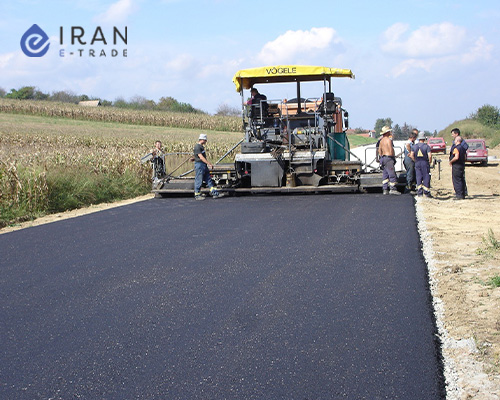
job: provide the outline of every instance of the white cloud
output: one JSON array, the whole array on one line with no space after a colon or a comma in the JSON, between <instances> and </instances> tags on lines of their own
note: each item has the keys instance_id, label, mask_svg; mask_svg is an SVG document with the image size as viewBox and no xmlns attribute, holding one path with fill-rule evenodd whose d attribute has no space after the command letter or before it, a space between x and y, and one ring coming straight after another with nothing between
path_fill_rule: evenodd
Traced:
<instances>
[{"instance_id":1,"label":"white cloud","mask_svg":"<svg viewBox=\"0 0 500 400\"><path fill-rule=\"evenodd\" d=\"M108 9L103 13L95 17L94 21L98 23L110 25L124 23L127 19L136 9L136 7L132 0L120 0L110 5Z\"/></svg>"},{"instance_id":2,"label":"white cloud","mask_svg":"<svg viewBox=\"0 0 500 400\"><path fill-rule=\"evenodd\" d=\"M189 54L181 54L166 63L166 67L169 72L181 72L189 70L193 67L198 63L196 59L191 55Z\"/></svg>"},{"instance_id":3,"label":"white cloud","mask_svg":"<svg viewBox=\"0 0 500 400\"><path fill-rule=\"evenodd\" d=\"M232 76L239 69L241 69L241 65L244 64L244 59L236 59L234 60L217 60L212 63L208 63L207 65L203 66L200 72L199 77L205 79L210 79L215 76Z\"/></svg>"},{"instance_id":4,"label":"white cloud","mask_svg":"<svg viewBox=\"0 0 500 400\"><path fill-rule=\"evenodd\" d=\"M388 52L394 52L402 47L401 41L401 37L404 33L408 31L410 25L401 23L396 23L388 28L384 33L383 36L386 42L381 46L383 51Z\"/></svg>"},{"instance_id":5,"label":"white cloud","mask_svg":"<svg viewBox=\"0 0 500 400\"><path fill-rule=\"evenodd\" d=\"M20 50L8 53L0 54L0 74L4 80L8 82L12 87L21 86L32 85L32 81L37 77L40 71L54 71L56 64L56 53L49 51L44 57L28 57Z\"/></svg>"},{"instance_id":6,"label":"white cloud","mask_svg":"<svg viewBox=\"0 0 500 400\"><path fill-rule=\"evenodd\" d=\"M387 29L384 34L386 41L382 46L382 50L388 53L401 55L414 58L443 56L459 52L462 48L466 36L466 32L465 28L446 22L427 26L422 26L405 37L409 27L407 24L397 23Z\"/></svg>"},{"instance_id":7,"label":"white cloud","mask_svg":"<svg viewBox=\"0 0 500 400\"><path fill-rule=\"evenodd\" d=\"M324 27L326 28L312 28L308 31L299 30L297 31L288 31L274 40L265 44L258 56L258 61L265 64L284 63L289 62L296 59L296 56L300 54L303 55L319 50L326 49L333 43L341 43L340 39L336 35L335 29Z\"/></svg>"},{"instance_id":8,"label":"white cloud","mask_svg":"<svg viewBox=\"0 0 500 400\"><path fill-rule=\"evenodd\" d=\"M417 59L407 59L396 66L392 70L393 76L397 77L404 74L408 71L412 69L421 69L427 71L425 72L430 72L431 68L437 60L433 59L419 60Z\"/></svg>"},{"instance_id":9,"label":"white cloud","mask_svg":"<svg viewBox=\"0 0 500 400\"><path fill-rule=\"evenodd\" d=\"M0 54L0 69L4 68L8 66L10 61L14 58L15 53L8 53L4 54Z\"/></svg>"},{"instance_id":10,"label":"white cloud","mask_svg":"<svg viewBox=\"0 0 500 400\"><path fill-rule=\"evenodd\" d=\"M380 47L387 54L403 59L391 71L393 76L397 77L415 69L419 69L429 72L438 65L447 65L459 63L467 64L480 60L486 60L490 59L493 48L483 37L473 38L464 27L454 25L447 22L421 27L410 33L408 24L397 23L389 27L383 34L384 43Z\"/></svg>"},{"instance_id":11,"label":"white cloud","mask_svg":"<svg viewBox=\"0 0 500 400\"><path fill-rule=\"evenodd\" d=\"M462 55L461 60L464 64L467 64L482 60L486 61L491 59L491 54L494 46L490 44L481 36L476 41L473 47L468 50L467 52Z\"/></svg>"}]
</instances>

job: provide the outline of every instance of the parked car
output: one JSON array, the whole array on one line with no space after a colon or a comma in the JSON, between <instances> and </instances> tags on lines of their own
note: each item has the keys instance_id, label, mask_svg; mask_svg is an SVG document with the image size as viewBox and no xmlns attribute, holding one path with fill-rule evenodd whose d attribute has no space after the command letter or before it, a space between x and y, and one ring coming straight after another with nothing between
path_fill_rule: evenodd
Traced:
<instances>
[{"instance_id":1,"label":"parked car","mask_svg":"<svg viewBox=\"0 0 500 400\"><path fill-rule=\"evenodd\" d=\"M488 150L484 139L467 139L466 142L469 147L467 151L467 162L474 163L478 163L487 164L488 158Z\"/></svg>"},{"instance_id":2,"label":"parked car","mask_svg":"<svg viewBox=\"0 0 500 400\"><path fill-rule=\"evenodd\" d=\"M428 143L429 147L430 145L431 151L432 153L443 152L443 154L446 154L446 144L444 138L440 137L435 137L433 138L429 138Z\"/></svg>"}]
</instances>

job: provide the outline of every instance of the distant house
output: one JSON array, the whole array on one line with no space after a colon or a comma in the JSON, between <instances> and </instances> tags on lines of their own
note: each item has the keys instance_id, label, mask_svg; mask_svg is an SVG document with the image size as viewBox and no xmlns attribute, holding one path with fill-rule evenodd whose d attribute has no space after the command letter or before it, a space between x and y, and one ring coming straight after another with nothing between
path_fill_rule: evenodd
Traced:
<instances>
[{"instance_id":1,"label":"distant house","mask_svg":"<svg viewBox=\"0 0 500 400\"><path fill-rule=\"evenodd\" d=\"M81 106L92 107L96 107L101 106L101 104L100 100L91 100L89 101L80 101L78 104Z\"/></svg>"},{"instance_id":2,"label":"distant house","mask_svg":"<svg viewBox=\"0 0 500 400\"><path fill-rule=\"evenodd\" d=\"M350 129L346 130L346 132L349 136L350 134L355 135L353 134L364 137L368 137L372 138L376 137L375 131L373 130L367 130L353 129Z\"/></svg>"}]
</instances>

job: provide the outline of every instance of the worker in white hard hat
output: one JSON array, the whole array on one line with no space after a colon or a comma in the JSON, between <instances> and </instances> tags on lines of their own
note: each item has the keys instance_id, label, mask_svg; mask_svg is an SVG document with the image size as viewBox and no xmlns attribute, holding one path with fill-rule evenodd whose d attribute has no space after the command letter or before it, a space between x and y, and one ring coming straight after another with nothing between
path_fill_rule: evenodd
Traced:
<instances>
[{"instance_id":1,"label":"worker in white hard hat","mask_svg":"<svg viewBox=\"0 0 500 400\"><path fill-rule=\"evenodd\" d=\"M417 143L413 145L410 156L415 162L415 168L417 192L417 196L421 197L424 195L429 198L433 198L430 191L430 182L431 178L430 171L430 165L432 161L432 155L430 147L426 142L425 144L426 138L424 132L420 131L417 137Z\"/></svg>"},{"instance_id":2,"label":"worker in white hard hat","mask_svg":"<svg viewBox=\"0 0 500 400\"><path fill-rule=\"evenodd\" d=\"M207 160L204 146L206 145L208 139L206 134L200 134L198 142L194 147L195 171L194 193L196 200L204 200L206 196L201 193L201 187L204 180L210 189L210 193L213 198L218 198L222 195L216 190L215 185L211 177L209 168L213 170L213 165Z\"/></svg>"}]
</instances>

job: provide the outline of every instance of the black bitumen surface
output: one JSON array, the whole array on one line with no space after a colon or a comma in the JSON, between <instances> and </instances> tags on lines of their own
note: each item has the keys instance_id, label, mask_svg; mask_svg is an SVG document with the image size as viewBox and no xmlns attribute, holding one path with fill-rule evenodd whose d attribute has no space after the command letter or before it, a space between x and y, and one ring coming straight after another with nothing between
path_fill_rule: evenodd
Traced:
<instances>
[{"instance_id":1,"label":"black bitumen surface","mask_svg":"<svg viewBox=\"0 0 500 400\"><path fill-rule=\"evenodd\" d=\"M260 196L213 199L197 202L191 198L155 199L58 222L0 235L0 398L5 399L381 399L441 399L444 395L442 370L424 260L421 254L412 196L349 195Z\"/></svg>"}]
</instances>

